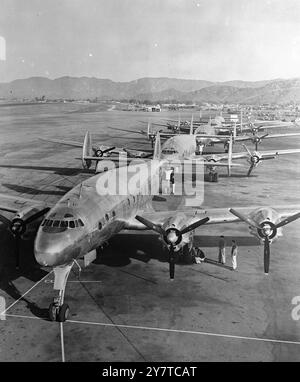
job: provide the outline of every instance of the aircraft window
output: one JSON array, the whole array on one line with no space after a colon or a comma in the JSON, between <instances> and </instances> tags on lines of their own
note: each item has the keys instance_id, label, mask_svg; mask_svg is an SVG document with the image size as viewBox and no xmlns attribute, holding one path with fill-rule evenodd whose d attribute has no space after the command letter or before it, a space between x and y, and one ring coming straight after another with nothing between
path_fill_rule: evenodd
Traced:
<instances>
[{"instance_id":1,"label":"aircraft window","mask_svg":"<svg viewBox=\"0 0 300 382\"><path fill-rule=\"evenodd\" d=\"M105 214L105 218L107 222L109 219L109 215L107 214Z\"/></svg>"},{"instance_id":2,"label":"aircraft window","mask_svg":"<svg viewBox=\"0 0 300 382\"><path fill-rule=\"evenodd\" d=\"M69 221L69 227L71 228L75 228L75 224L74 221Z\"/></svg>"},{"instance_id":3,"label":"aircraft window","mask_svg":"<svg viewBox=\"0 0 300 382\"><path fill-rule=\"evenodd\" d=\"M53 223L53 227L58 227L60 222L57 220L56 219Z\"/></svg>"},{"instance_id":4,"label":"aircraft window","mask_svg":"<svg viewBox=\"0 0 300 382\"><path fill-rule=\"evenodd\" d=\"M128 200L128 205L130 205L130 199L128 197L127 202Z\"/></svg>"},{"instance_id":5,"label":"aircraft window","mask_svg":"<svg viewBox=\"0 0 300 382\"><path fill-rule=\"evenodd\" d=\"M50 227L51 226L53 221L51 220L47 220L46 226Z\"/></svg>"},{"instance_id":6,"label":"aircraft window","mask_svg":"<svg viewBox=\"0 0 300 382\"><path fill-rule=\"evenodd\" d=\"M115 211L112 211L112 216L115 217L116 215Z\"/></svg>"},{"instance_id":7,"label":"aircraft window","mask_svg":"<svg viewBox=\"0 0 300 382\"><path fill-rule=\"evenodd\" d=\"M60 227L65 228L69 227L68 226L68 221L60 221Z\"/></svg>"},{"instance_id":8,"label":"aircraft window","mask_svg":"<svg viewBox=\"0 0 300 382\"><path fill-rule=\"evenodd\" d=\"M43 220L43 223L42 221L41 226L44 226L47 221L48 220Z\"/></svg>"},{"instance_id":9,"label":"aircraft window","mask_svg":"<svg viewBox=\"0 0 300 382\"><path fill-rule=\"evenodd\" d=\"M78 227L79 225L78 220L75 220L75 227Z\"/></svg>"},{"instance_id":10,"label":"aircraft window","mask_svg":"<svg viewBox=\"0 0 300 382\"><path fill-rule=\"evenodd\" d=\"M84 226L84 225L81 219L78 219L79 224L80 226Z\"/></svg>"},{"instance_id":11,"label":"aircraft window","mask_svg":"<svg viewBox=\"0 0 300 382\"><path fill-rule=\"evenodd\" d=\"M98 224L98 229L101 230L102 228L102 223L100 221Z\"/></svg>"},{"instance_id":12,"label":"aircraft window","mask_svg":"<svg viewBox=\"0 0 300 382\"><path fill-rule=\"evenodd\" d=\"M73 217L73 215L68 213L67 213L63 216L66 218Z\"/></svg>"}]
</instances>

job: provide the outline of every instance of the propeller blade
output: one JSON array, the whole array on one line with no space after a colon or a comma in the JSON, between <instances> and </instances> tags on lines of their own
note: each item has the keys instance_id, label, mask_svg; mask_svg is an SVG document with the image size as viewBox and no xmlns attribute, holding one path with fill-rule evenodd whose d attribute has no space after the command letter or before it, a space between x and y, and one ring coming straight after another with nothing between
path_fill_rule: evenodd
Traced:
<instances>
[{"instance_id":1,"label":"propeller blade","mask_svg":"<svg viewBox=\"0 0 300 382\"><path fill-rule=\"evenodd\" d=\"M254 167L254 166L255 165L251 164L247 174L247 177L249 177Z\"/></svg>"},{"instance_id":2,"label":"propeller blade","mask_svg":"<svg viewBox=\"0 0 300 382\"><path fill-rule=\"evenodd\" d=\"M268 238L265 238L264 241L264 270L265 274L267 274L269 273L270 255L270 242Z\"/></svg>"},{"instance_id":3,"label":"propeller blade","mask_svg":"<svg viewBox=\"0 0 300 382\"><path fill-rule=\"evenodd\" d=\"M288 224L297 219L300 218L300 212L298 213L297 213L293 215L286 218L280 222L275 225L276 228L279 228L287 224Z\"/></svg>"},{"instance_id":4,"label":"propeller blade","mask_svg":"<svg viewBox=\"0 0 300 382\"><path fill-rule=\"evenodd\" d=\"M159 226L144 218L138 215L137 214L135 218L149 229L154 231L162 235L166 234L165 233L165 231Z\"/></svg>"},{"instance_id":5,"label":"propeller blade","mask_svg":"<svg viewBox=\"0 0 300 382\"><path fill-rule=\"evenodd\" d=\"M230 208L229 210L232 214L236 216L243 221L249 225L255 228L260 229L262 229L261 228L257 223L247 216L246 216L240 212L235 210L235 209Z\"/></svg>"},{"instance_id":6,"label":"propeller blade","mask_svg":"<svg viewBox=\"0 0 300 382\"><path fill-rule=\"evenodd\" d=\"M144 134L146 133L138 130L136 130L122 129L114 127L110 127L111 130L116 130L120 131L133 133L140 134Z\"/></svg>"},{"instance_id":7,"label":"propeller blade","mask_svg":"<svg viewBox=\"0 0 300 382\"><path fill-rule=\"evenodd\" d=\"M113 150L117 147L111 147L109 148L108 148L104 150L102 150L102 152L103 154Z\"/></svg>"},{"instance_id":8,"label":"propeller blade","mask_svg":"<svg viewBox=\"0 0 300 382\"><path fill-rule=\"evenodd\" d=\"M184 234L193 230L209 221L209 219L211 218L207 217L206 218L199 220L185 228L181 231L181 234Z\"/></svg>"},{"instance_id":9,"label":"propeller blade","mask_svg":"<svg viewBox=\"0 0 300 382\"><path fill-rule=\"evenodd\" d=\"M25 224L28 224L34 221L35 220L36 220L48 212L50 209L51 208L47 207L43 209L34 214L24 221Z\"/></svg>"},{"instance_id":10,"label":"propeller blade","mask_svg":"<svg viewBox=\"0 0 300 382\"><path fill-rule=\"evenodd\" d=\"M11 221L7 218L4 216L0 214L0 221L5 224L5 225L9 227L11 223Z\"/></svg>"},{"instance_id":11,"label":"propeller blade","mask_svg":"<svg viewBox=\"0 0 300 382\"><path fill-rule=\"evenodd\" d=\"M252 154L248 148L244 143L243 145L242 145L251 157L252 157Z\"/></svg>"},{"instance_id":12,"label":"propeller blade","mask_svg":"<svg viewBox=\"0 0 300 382\"><path fill-rule=\"evenodd\" d=\"M267 133L263 135L259 138L262 139L266 138L266 137L270 134Z\"/></svg>"},{"instance_id":13,"label":"propeller blade","mask_svg":"<svg viewBox=\"0 0 300 382\"><path fill-rule=\"evenodd\" d=\"M175 275L175 262L174 249L172 245L171 245L170 249L169 260L169 269L170 279L173 280Z\"/></svg>"}]
</instances>

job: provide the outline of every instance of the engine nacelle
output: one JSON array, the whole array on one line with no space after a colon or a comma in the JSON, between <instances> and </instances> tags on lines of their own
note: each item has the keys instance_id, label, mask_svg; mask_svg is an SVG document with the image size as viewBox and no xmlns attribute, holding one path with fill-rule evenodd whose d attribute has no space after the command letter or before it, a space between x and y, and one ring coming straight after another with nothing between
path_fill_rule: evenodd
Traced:
<instances>
[{"instance_id":1,"label":"engine nacelle","mask_svg":"<svg viewBox=\"0 0 300 382\"><path fill-rule=\"evenodd\" d=\"M178 216L172 217L167 220L163 226L164 230L165 230L166 234L163 238L165 245L174 245L174 251L176 252L183 248L186 245L192 245L193 237L193 231L191 231L182 235L180 231L187 226L186 221L186 217L180 214Z\"/></svg>"},{"instance_id":2,"label":"engine nacelle","mask_svg":"<svg viewBox=\"0 0 300 382\"><path fill-rule=\"evenodd\" d=\"M281 236L282 236L282 228L276 228L275 225L280 221L280 217L278 213L273 209L269 207L259 208L253 211L249 216L257 225L261 227L261 230L253 227L249 227L250 234L255 236L263 243L265 238L268 237L270 242L271 242Z\"/></svg>"},{"instance_id":3,"label":"engine nacelle","mask_svg":"<svg viewBox=\"0 0 300 382\"><path fill-rule=\"evenodd\" d=\"M31 231L33 231L33 227L32 225L30 229L30 224L26 224L25 221L35 214L41 210L41 206L37 207L32 206L25 208L19 212L12 218L10 226L10 229L13 234L22 236L22 235L26 234L30 235Z\"/></svg>"}]
</instances>

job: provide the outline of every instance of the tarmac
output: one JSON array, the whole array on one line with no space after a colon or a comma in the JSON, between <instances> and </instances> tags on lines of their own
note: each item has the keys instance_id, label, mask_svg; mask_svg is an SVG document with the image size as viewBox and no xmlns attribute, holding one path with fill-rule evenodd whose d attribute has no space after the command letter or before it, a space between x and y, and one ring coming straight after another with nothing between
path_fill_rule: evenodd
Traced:
<instances>
[{"instance_id":1,"label":"tarmac","mask_svg":"<svg viewBox=\"0 0 300 382\"><path fill-rule=\"evenodd\" d=\"M4 313L0 322L0 361L62 361L62 328L65 361L86 361L300 361L300 320L294 320L292 299L300 294L300 243L299 239L300 219L283 228L284 236L271 245L271 263L269 276L263 273L263 248L249 232L245 223L203 226L196 231L195 243L205 252L207 261L201 264L177 264L174 282L169 280L168 265L157 236L151 232L122 233L111 240L108 247L98 251L97 260L80 273L74 266L68 282L65 298L71 309L69 320L62 325L47 320L48 306L53 297L53 274L51 269L41 268L35 263L33 252L33 239L21 242L21 268L18 272L14 266L14 242L4 226L0 225L0 300ZM133 139L139 135L113 131L110 127L146 129L139 121L164 117L177 118L177 112L162 113L128 112L114 110L102 111L93 106L74 104L35 105L0 107L0 193L50 201L55 201L73 185L92 174L81 170L80 150L41 141L39 137L82 141L87 129L92 133L94 142L142 149L150 146ZM245 177L247 169L233 169L233 177L227 178L225 169L221 169L218 183L205 182L203 207L230 207L264 205L300 204L299 182L300 168L300 153L266 161L254 171L251 177ZM260 150L299 148L300 137L264 141L260 146ZM157 210L174 209L183 205L182 197L170 197L165 201L155 201L154 206ZM228 244L226 266L221 266L216 262L218 255L218 237L224 235ZM230 247L231 238L236 238L239 247L237 272L231 270ZM287 132L300 131L300 128L283 128ZM181 113L181 118L190 118L191 112ZM235 146L233 151L241 151L243 147ZM212 150L223 150L221 145Z\"/></svg>"}]
</instances>

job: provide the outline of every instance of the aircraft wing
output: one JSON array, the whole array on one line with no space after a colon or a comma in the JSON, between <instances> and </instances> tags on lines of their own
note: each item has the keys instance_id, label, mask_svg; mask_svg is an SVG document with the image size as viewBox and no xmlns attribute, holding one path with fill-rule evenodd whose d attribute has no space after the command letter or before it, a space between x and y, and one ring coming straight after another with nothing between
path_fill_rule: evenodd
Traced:
<instances>
[{"instance_id":1,"label":"aircraft wing","mask_svg":"<svg viewBox=\"0 0 300 382\"><path fill-rule=\"evenodd\" d=\"M278 205L274 206L261 206L239 207L217 208L199 208L187 210L165 211L154 211L148 212L146 211L139 215L156 225L162 226L170 219L181 215L186 225L192 224L197 221L208 217L209 219L206 224L219 224L241 222L243 220L230 212L231 208L239 212L245 216L249 216L254 211L260 208L269 207L277 211L281 220L300 212L300 205ZM135 230L148 229L141 223L134 218L126 223L125 229Z\"/></svg>"},{"instance_id":2,"label":"aircraft wing","mask_svg":"<svg viewBox=\"0 0 300 382\"><path fill-rule=\"evenodd\" d=\"M17 196L13 196L0 193L0 210L3 211L14 213L16 213L29 207L42 209L46 207L50 207L54 205L53 203L47 203L40 201L25 198Z\"/></svg>"},{"instance_id":3,"label":"aircraft wing","mask_svg":"<svg viewBox=\"0 0 300 382\"><path fill-rule=\"evenodd\" d=\"M228 135L229 136L225 135L216 135L200 134L196 134L194 135L198 138L211 138L217 142L218 141L223 142L225 139L226 141L231 137Z\"/></svg>"},{"instance_id":4,"label":"aircraft wing","mask_svg":"<svg viewBox=\"0 0 300 382\"><path fill-rule=\"evenodd\" d=\"M136 130L122 129L114 127L110 127L111 130L115 130L125 132L133 133L138 134L147 135L147 131Z\"/></svg>"},{"instance_id":5,"label":"aircraft wing","mask_svg":"<svg viewBox=\"0 0 300 382\"><path fill-rule=\"evenodd\" d=\"M288 133L286 134L271 134L266 136L265 138L276 138L283 137L298 136L300 135L300 133Z\"/></svg>"},{"instance_id":6,"label":"aircraft wing","mask_svg":"<svg viewBox=\"0 0 300 382\"><path fill-rule=\"evenodd\" d=\"M82 142L70 141L61 140L46 138L39 138L39 139L44 141L49 142L55 143L62 144L75 147L79 147L82 148L83 144Z\"/></svg>"},{"instance_id":7,"label":"aircraft wing","mask_svg":"<svg viewBox=\"0 0 300 382\"><path fill-rule=\"evenodd\" d=\"M276 150L261 151L260 150L258 154L263 158L268 159L272 159L277 156L282 155L300 153L300 149L289 149L287 150L280 150L274 151ZM240 152L238 153L232 153L232 159L241 159L245 158L245 159L249 158L249 154L246 152ZM217 161L228 160L228 154L217 154L214 156ZM205 154L203 158L206 158Z\"/></svg>"},{"instance_id":8,"label":"aircraft wing","mask_svg":"<svg viewBox=\"0 0 300 382\"><path fill-rule=\"evenodd\" d=\"M262 151L258 152L264 157L273 156L281 155L290 154L300 153L300 149L289 149L285 150L281 150L273 151L275 150Z\"/></svg>"}]
</instances>

